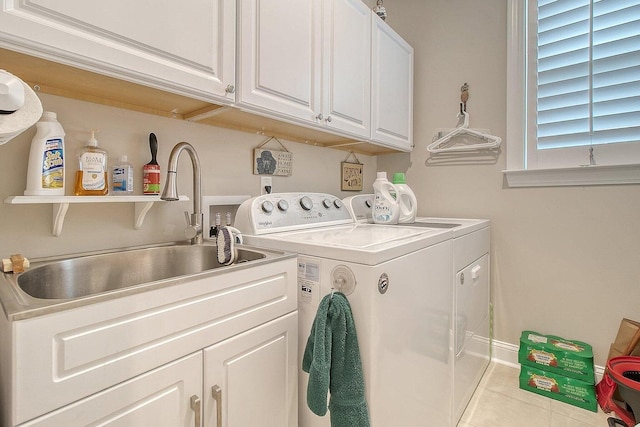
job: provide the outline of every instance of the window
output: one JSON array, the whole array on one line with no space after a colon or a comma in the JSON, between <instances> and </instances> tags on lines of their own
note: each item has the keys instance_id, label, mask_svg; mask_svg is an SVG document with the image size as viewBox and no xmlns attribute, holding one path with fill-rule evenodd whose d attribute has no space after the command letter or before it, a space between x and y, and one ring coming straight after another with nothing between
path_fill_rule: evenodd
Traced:
<instances>
[{"instance_id":1,"label":"window","mask_svg":"<svg viewBox=\"0 0 640 427\"><path fill-rule=\"evenodd\" d=\"M542 176L544 170L553 169L555 185L580 184L640 183L640 0L510 0L510 17L508 78L507 155L507 177L510 183L510 172L537 171L535 176ZM560 169L592 177L586 180L567 177L568 181L558 180ZM594 176L603 172L607 173L602 183ZM611 178L618 173L619 178Z\"/></svg>"}]
</instances>

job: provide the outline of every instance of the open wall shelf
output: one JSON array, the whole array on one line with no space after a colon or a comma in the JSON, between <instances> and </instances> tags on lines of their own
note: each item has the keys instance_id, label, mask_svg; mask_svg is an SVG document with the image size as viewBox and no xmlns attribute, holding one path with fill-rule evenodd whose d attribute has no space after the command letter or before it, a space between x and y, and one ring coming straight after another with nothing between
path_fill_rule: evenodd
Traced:
<instances>
[{"instance_id":1,"label":"open wall shelf","mask_svg":"<svg viewBox=\"0 0 640 427\"><path fill-rule=\"evenodd\" d=\"M159 196L145 195L113 196L108 195L106 196L10 196L5 199L3 203L12 204L52 204L52 234L55 236L60 236L63 227L66 214L70 204L87 203L134 203L135 214L134 223L134 229L140 229L147 213L156 202L163 202ZM182 195L178 197L180 201L188 201L189 197Z\"/></svg>"}]
</instances>

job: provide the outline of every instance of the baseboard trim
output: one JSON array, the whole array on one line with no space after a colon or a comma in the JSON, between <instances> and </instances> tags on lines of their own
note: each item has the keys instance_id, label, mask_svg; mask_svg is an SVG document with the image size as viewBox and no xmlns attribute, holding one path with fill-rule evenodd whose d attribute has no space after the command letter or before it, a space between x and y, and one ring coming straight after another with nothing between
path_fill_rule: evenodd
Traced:
<instances>
[{"instance_id":1,"label":"baseboard trim","mask_svg":"<svg viewBox=\"0 0 640 427\"><path fill-rule=\"evenodd\" d=\"M513 368L520 369L520 365L518 362L518 352L519 346L509 343L493 340L492 343L492 361L496 363L502 364ZM600 381L603 375L605 368L601 366L595 365L594 368L596 378L596 382Z\"/></svg>"}]
</instances>

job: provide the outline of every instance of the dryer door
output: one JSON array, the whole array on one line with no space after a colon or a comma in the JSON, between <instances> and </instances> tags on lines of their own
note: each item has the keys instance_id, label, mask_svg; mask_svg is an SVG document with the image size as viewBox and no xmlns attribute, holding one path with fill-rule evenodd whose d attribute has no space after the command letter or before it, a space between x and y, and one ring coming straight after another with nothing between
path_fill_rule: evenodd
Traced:
<instances>
[{"instance_id":1,"label":"dryer door","mask_svg":"<svg viewBox=\"0 0 640 427\"><path fill-rule=\"evenodd\" d=\"M477 333L479 328L489 313L489 270L488 261L489 255L486 254L457 273L456 277L455 316L455 330L456 356L463 349L468 341Z\"/></svg>"}]
</instances>

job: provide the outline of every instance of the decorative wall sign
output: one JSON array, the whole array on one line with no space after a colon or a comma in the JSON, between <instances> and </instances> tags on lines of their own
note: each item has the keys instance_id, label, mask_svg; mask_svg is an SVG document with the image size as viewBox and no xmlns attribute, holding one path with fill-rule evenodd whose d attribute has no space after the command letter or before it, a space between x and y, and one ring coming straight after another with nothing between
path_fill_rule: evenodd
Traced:
<instances>
[{"instance_id":1,"label":"decorative wall sign","mask_svg":"<svg viewBox=\"0 0 640 427\"><path fill-rule=\"evenodd\" d=\"M354 153L350 151L345 161L341 162L341 191L362 191L363 187L363 164L359 162ZM352 155L356 162L350 162L349 159Z\"/></svg>"},{"instance_id":2,"label":"decorative wall sign","mask_svg":"<svg viewBox=\"0 0 640 427\"><path fill-rule=\"evenodd\" d=\"M288 176L292 175L293 156L279 140L275 137L271 137L254 149L253 174L265 175ZM279 150L261 148L272 140L275 140L285 151Z\"/></svg>"}]
</instances>

